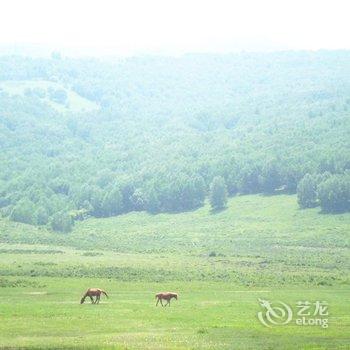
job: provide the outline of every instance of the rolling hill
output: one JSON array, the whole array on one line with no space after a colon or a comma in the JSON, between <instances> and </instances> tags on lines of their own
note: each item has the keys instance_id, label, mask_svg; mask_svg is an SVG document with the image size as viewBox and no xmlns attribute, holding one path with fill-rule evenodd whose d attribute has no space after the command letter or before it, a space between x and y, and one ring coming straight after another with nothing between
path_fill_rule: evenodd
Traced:
<instances>
[{"instance_id":1,"label":"rolling hill","mask_svg":"<svg viewBox=\"0 0 350 350\"><path fill-rule=\"evenodd\" d=\"M73 59L56 56L50 59L0 56L0 144L1 148L0 205L2 215L17 221L39 225L50 225L54 230L70 231L73 219L114 216L133 211L164 212L185 212L203 206L214 178L222 177L229 195L262 193L267 194L296 193L298 185L307 174L311 174L299 188L305 189L298 196L302 207L321 205L324 211L348 211L348 189L350 161L349 157L350 63L348 51L319 51L313 52L245 53L231 55L185 55L181 57L136 57L122 60ZM332 203L326 203L336 188L337 194ZM318 185L322 191L318 199L315 189ZM311 198L304 198L310 192Z\"/></svg>"}]
</instances>

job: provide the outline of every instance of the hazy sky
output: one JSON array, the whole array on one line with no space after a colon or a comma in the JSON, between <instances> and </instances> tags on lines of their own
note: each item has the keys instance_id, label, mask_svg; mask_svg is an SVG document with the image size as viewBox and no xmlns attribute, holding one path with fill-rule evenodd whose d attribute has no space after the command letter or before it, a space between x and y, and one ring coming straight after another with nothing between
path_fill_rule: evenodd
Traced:
<instances>
[{"instance_id":1,"label":"hazy sky","mask_svg":"<svg viewBox=\"0 0 350 350\"><path fill-rule=\"evenodd\" d=\"M350 49L350 0L259 0L203 1L189 0L113 0L0 0L0 45L25 44L39 44L59 48L66 47L93 50L97 53L130 54L145 52L181 53L186 52L220 51L282 49L316 49L323 48L332 49L345 48Z\"/></svg>"}]
</instances>

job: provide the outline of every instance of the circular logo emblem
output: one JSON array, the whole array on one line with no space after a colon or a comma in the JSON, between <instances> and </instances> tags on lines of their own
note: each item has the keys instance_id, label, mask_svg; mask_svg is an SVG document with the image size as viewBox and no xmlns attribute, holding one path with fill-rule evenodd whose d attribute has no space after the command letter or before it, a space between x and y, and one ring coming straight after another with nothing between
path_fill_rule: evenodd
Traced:
<instances>
[{"instance_id":1,"label":"circular logo emblem","mask_svg":"<svg viewBox=\"0 0 350 350\"><path fill-rule=\"evenodd\" d=\"M258 299L260 304L264 309L264 311L260 311L257 315L260 322L267 327L271 327L271 325L284 325L288 323L292 320L292 316L293 316L291 308L286 304L280 301L273 303L267 300Z\"/></svg>"}]
</instances>

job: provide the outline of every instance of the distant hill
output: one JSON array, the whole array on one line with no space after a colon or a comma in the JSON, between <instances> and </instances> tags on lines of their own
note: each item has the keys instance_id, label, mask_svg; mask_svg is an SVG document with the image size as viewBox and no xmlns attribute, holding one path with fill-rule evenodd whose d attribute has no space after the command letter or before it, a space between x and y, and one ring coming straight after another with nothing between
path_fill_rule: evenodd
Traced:
<instances>
[{"instance_id":1,"label":"distant hill","mask_svg":"<svg viewBox=\"0 0 350 350\"><path fill-rule=\"evenodd\" d=\"M0 204L2 214L18 221L41 225L49 223L54 227L69 231L71 218L82 219L88 216L102 217L113 216L130 211L177 212L192 210L203 205L213 178L220 175L224 180L229 195L255 193L277 194L282 192L295 193L298 184L305 174L344 174L350 167L349 141L350 121L350 51L320 51L310 52L246 53L227 55L185 55L177 58L167 57L135 57L122 60L72 59L53 54L51 58L35 58L15 56L0 56L0 145L1 149Z\"/></svg>"}]
</instances>

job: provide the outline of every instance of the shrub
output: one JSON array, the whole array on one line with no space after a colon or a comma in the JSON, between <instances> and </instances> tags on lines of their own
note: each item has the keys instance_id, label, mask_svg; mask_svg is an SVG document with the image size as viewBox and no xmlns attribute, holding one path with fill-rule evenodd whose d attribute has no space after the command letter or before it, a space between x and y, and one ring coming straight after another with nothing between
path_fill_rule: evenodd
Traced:
<instances>
[{"instance_id":1,"label":"shrub","mask_svg":"<svg viewBox=\"0 0 350 350\"><path fill-rule=\"evenodd\" d=\"M210 203L212 208L215 209L221 209L225 207L227 203L227 188L224 179L220 176L214 178L210 186Z\"/></svg>"},{"instance_id":2,"label":"shrub","mask_svg":"<svg viewBox=\"0 0 350 350\"><path fill-rule=\"evenodd\" d=\"M64 212L56 212L52 217L50 222L51 228L55 231L61 232L65 232L66 233L71 231L73 226L74 222L69 214Z\"/></svg>"},{"instance_id":3,"label":"shrub","mask_svg":"<svg viewBox=\"0 0 350 350\"><path fill-rule=\"evenodd\" d=\"M319 184L317 188L317 192L321 207L323 211L332 213L339 212L345 212L350 211L350 173L340 175L334 175Z\"/></svg>"}]
</instances>

